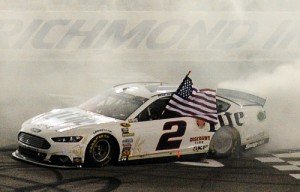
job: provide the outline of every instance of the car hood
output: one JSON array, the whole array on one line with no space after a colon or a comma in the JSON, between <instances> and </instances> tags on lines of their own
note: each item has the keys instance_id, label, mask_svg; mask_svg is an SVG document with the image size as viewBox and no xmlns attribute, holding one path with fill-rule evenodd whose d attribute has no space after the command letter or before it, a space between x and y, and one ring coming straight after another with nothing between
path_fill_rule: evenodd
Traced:
<instances>
[{"instance_id":1,"label":"car hood","mask_svg":"<svg viewBox=\"0 0 300 192\"><path fill-rule=\"evenodd\" d=\"M37 132L41 130L55 130L61 132L85 126L101 124L115 122L120 121L113 118L108 117L98 114L82 110L83 109L75 108L68 108L64 109L55 109L51 111L37 116L31 119L26 122L23 128L28 126L33 127L35 128Z\"/></svg>"}]
</instances>

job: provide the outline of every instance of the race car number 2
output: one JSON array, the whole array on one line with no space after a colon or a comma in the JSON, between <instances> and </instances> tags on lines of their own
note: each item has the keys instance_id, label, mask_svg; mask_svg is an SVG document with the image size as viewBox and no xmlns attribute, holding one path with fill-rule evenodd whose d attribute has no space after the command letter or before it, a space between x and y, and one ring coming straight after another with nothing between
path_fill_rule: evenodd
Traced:
<instances>
[{"instance_id":1,"label":"race car number 2","mask_svg":"<svg viewBox=\"0 0 300 192\"><path fill-rule=\"evenodd\" d=\"M186 128L186 122L184 121L171 121L173 122L168 122L164 124L163 130L166 131L171 130L173 126L177 126L178 127L176 131L172 132L168 132L163 134L160 138L158 144L156 148L156 151L163 150L176 149L180 147L182 140L183 139L177 137L181 137L185 134ZM177 138L179 139L174 139L170 140L172 138Z\"/></svg>"}]
</instances>

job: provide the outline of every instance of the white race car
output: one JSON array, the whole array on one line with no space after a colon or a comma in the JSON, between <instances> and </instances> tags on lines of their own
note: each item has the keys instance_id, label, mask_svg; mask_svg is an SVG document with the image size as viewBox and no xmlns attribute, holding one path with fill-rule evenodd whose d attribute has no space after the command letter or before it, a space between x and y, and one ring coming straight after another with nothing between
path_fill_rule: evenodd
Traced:
<instances>
[{"instance_id":1,"label":"white race car","mask_svg":"<svg viewBox=\"0 0 300 192\"><path fill-rule=\"evenodd\" d=\"M77 107L61 109L56 109L32 118L23 123L22 128L18 134L18 149L12 154L15 158L42 165L64 167L80 167L84 164L102 167L113 161L124 161L151 158L167 157L171 156L181 158L188 155L203 154L211 154L219 156L229 156L241 149L247 150L268 142L269 138L264 123L267 114L264 109L265 99L247 93L225 89L217 89L217 96L218 124L199 122L196 118L182 117L175 113L164 109L177 86L153 82L147 83L134 83L118 85L104 93L91 99Z\"/></svg>"}]
</instances>

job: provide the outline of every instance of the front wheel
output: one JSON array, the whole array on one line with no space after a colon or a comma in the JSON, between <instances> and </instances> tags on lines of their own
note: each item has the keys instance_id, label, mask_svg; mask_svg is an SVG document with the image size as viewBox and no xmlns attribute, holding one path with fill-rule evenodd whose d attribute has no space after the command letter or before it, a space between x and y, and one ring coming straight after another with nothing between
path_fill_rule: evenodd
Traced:
<instances>
[{"instance_id":1,"label":"front wheel","mask_svg":"<svg viewBox=\"0 0 300 192\"><path fill-rule=\"evenodd\" d=\"M233 155L239 155L240 151L241 142L240 137L238 132L235 128L227 126L223 126L225 127L222 127L214 134L210 144L210 152L213 156L220 157L229 157Z\"/></svg>"},{"instance_id":2,"label":"front wheel","mask_svg":"<svg viewBox=\"0 0 300 192\"><path fill-rule=\"evenodd\" d=\"M111 161L113 152L112 151L113 147L113 143L110 135L106 134L102 134L93 138L88 145L88 146L86 150L86 161L87 165L93 166L102 167L106 165Z\"/></svg>"}]
</instances>

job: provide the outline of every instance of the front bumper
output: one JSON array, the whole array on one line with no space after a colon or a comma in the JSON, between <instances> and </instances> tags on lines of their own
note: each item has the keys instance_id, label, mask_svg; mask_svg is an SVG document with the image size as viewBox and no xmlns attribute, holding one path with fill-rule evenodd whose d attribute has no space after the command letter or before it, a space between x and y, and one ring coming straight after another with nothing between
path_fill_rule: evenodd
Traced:
<instances>
[{"instance_id":1,"label":"front bumper","mask_svg":"<svg viewBox=\"0 0 300 192\"><path fill-rule=\"evenodd\" d=\"M20 132L18 136L18 143L19 145L17 150L12 154L16 158L28 162L49 167L66 168L79 168L83 164L84 158L84 147L85 145L79 142L69 143L65 143L55 142L42 136L38 136L31 133L24 132Z\"/></svg>"},{"instance_id":2,"label":"front bumper","mask_svg":"<svg viewBox=\"0 0 300 192\"><path fill-rule=\"evenodd\" d=\"M68 169L72 168L71 169L79 168L83 167L80 165L60 165L52 164L51 162L45 161L39 161L39 160L35 158L31 158L27 156L22 155L19 151L20 150L16 150L16 151L12 153L12 156L16 159L30 163L42 166L53 168L63 168Z\"/></svg>"}]
</instances>

